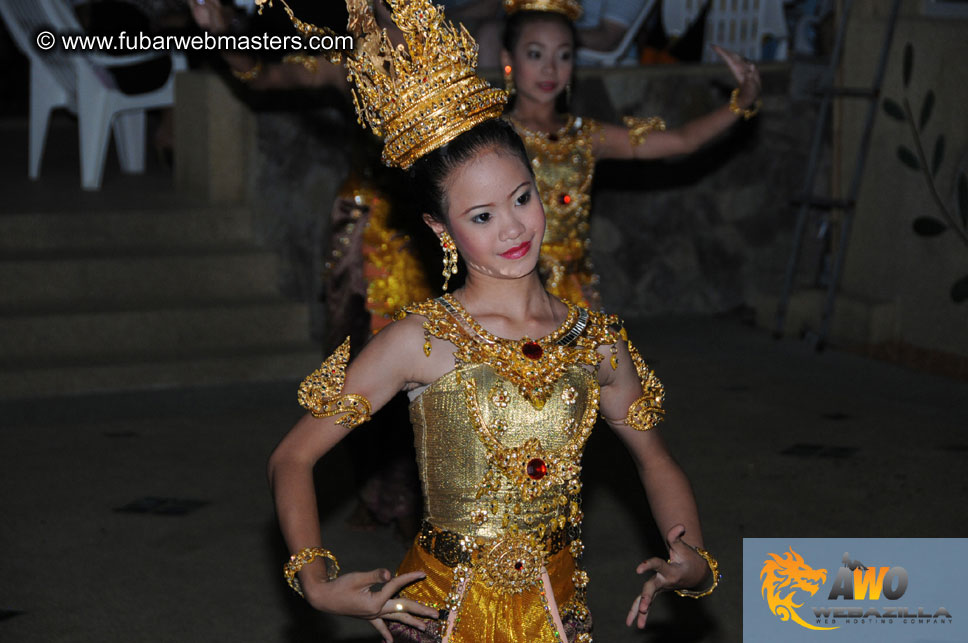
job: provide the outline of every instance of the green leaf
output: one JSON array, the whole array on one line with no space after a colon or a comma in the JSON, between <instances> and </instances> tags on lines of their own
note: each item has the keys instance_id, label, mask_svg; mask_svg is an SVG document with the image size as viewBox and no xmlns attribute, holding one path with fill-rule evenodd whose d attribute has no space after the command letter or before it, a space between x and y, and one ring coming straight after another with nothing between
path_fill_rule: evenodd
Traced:
<instances>
[{"instance_id":1,"label":"green leaf","mask_svg":"<svg viewBox=\"0 0 968 643\"><path fill-rule=\"evenodd\" d=\"M931 217L923 216L915 219L912 226L915 233L920 236L925 237L934 237L944 233L947 229L945 223L938 219Z\"/></svg>"},{"instance_id":2,"label":"green leaf","mask_svg":"<svg viewBox=\"0 0 968 643\"><path fill-rule=\"evenodd\" d=\"M923 130L931 116L935 102L935 95L933 90L929 90L926 95L922 104L919 122L919 129L923 131Z\"/></svg>"},{"instance_id":3,"label":"green leaf","mask_svg":"<svg viewBox=\"0 0 968 643\"><path fill-rule=\"evenodd\" d=\"M968 300L968 275L955 283L952 287L950 293L952 299L956 304Z\"/></svg>"},{"instance_id":4,"label":"green leaf","mask_svg":"<svg viewBox=\"0 0 968 643\"><path fill-rule=\"evenodd\" d=\"M958 206L962 222L967 231L968 229L968 176L963 172L958 176L957 186Z\"/></svg>"},{"instance_id":5,"label":"green leaf","mask_svg":"<svg viewBox=\"0 0 968 643\"><path fill-rule=\"evenodd\" d=\"M913 61L914 53L912 44L910 42L905 45L903 57L903 84L906 89L910 82L913 65Z\"/></svg>"},{"instance_id":6,"label":"green leaf","mask_svg":"<svg viewBox=\"0 0 968 643\"><path fill-rule=\"evenodd\" d=\"M936 140L932 163L932 176L936 177L937 175L944 157L945 145L945 140L943 135L939 134Z\"/></svg>"},{"instance_id":7,"label":"green leaf","mask_svg":"<svg viewBox=\"0 0 968 643\"><path fill-rule=\"evenodd\" d=\"M898 157L903 164L914 170L920 170L920 164L915 154L905 146L902 145L898 147L897 152Z\"/></svg>"},{"instance_id":8,"label":"green leaf","mask_svg":"<svg viewBox=\"0 0 968 643\"><path fill-rule=\"evenodd\" d=\"M895 101L889 98L885 98L882 104L885 113L892 118L898 121L904 121L906 117L903 108Z\"/></svg>"}]
</instances>

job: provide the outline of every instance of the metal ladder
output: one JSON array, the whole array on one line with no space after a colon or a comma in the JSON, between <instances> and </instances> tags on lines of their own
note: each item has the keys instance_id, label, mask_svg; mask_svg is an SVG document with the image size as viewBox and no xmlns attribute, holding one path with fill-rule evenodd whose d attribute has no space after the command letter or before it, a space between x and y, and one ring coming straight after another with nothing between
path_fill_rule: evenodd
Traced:
<instances>
[{"instance_id":1,"label":"metal ladder","mask_svg":"<svg viewBox=\"0 0 968 643\"><path fill-rule=\"evenodd\" d=\"M902 0L893 0L874 77L870 87L836 87L833 82L841 62L849 17L854 0L845 0L838 27L835 45L827 72L827 85L820 90L821 103L813 134L806 174L801 194L793 199L793 204L799 206L794 236L794 244L788 264L783 287L776 314L775 336L782 337L789 303L797 274L808 218L819 213L828 216L834 211L842 212L842 222L833 270L828 280L820 327L812 338L818 351L824 348L832 320L836 296L842 273L864 167L867 158L873 126L900 6ZM852 176L846 196L840 199L815 195L815 186L824 132L831 113L832 101L836 98L851 98L867 100L869 104ZM830 234L829 218L821 226L821 235Z\"/></svg>"}]
</instances>

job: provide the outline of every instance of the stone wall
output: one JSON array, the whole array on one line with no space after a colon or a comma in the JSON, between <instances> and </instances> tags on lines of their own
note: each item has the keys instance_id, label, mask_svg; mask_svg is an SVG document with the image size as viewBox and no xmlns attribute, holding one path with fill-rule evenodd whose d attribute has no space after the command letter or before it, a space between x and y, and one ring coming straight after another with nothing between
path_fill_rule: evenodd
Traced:
<instances>
[{"instance_id":1,"label":"stone wall","mask_svg":"<svg viewBox=\"0 0 968 643\"><path fill-rule=\"evenodd\" d=\"M915 138L908 124L879 107L844 276L843 289L847 296L872 298L891 303L894 313L889 336L877 341L962 356L964 374L968 371L968 300L956 301L952 297L955 284L968 277L968 211L962 211L957 198L957 179L968 174L968 122L963 111L968 98L968 19L949 19L927 16L921 0L904 0L886 72L883 97L902 107L904 99L910 104L941 204L935 203L923 172L912 168L909 154L916 154ZM888 13L889 0L864 0L855 4L843 67L845 84L869 83ZM842 113L838 137L839 182L846 185L863 116L860 106L848 105ZM947 229L932 237L915 234L914 222L920 218L943 223ZM910 71L905 82L905 49L909 48ZM941 207L953 215L953 221L946 218ZM926 101L933 104L924 117Z\"/></svg>"}]
</instances>

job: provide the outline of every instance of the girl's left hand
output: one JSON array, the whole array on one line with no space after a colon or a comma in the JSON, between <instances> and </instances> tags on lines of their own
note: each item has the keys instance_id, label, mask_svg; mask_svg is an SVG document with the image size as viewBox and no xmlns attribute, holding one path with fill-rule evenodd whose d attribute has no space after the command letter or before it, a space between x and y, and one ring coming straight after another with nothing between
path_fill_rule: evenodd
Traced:
<instances>
[{"instance_id":1,"label":"girl's left hand","mask_svg":"<svg viewBox=\"0 0 968 643\"><path fill-rule=\"evenodd\" d=\"M634 622L640 630L645 627L649 609L656 595L664 591L693 588L702 582L709 569L704 559L681 540L686 528L680 524L671 528L667 535L667 542L669 553L669 560L664 560L657 557L648 559L639 565L636 570L640 575L650 571L655 572L644 584L641 592L634 601L626 620L626 625L631 627Z\"/></svg>"},{"instance_id":2,"label":"girl's left hand","mask_svg":"<svg viewBox=\"0 0 968 643\"><path fill-rule=\"evenodd\" d=\"M714 51L727 65L737 81L739 92L737 99L738 106L744 109L749 109L755 102L761 93L761 81L759 71L755 63L736 53L713 45Z\"/></svg>"}]
</instances>

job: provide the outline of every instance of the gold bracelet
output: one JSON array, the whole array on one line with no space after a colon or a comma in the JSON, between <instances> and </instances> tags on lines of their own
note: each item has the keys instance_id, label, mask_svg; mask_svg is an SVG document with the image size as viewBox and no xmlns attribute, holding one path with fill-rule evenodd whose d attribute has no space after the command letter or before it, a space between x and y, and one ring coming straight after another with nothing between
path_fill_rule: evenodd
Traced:
<instances>
[{"instance_id":1,"label":"gold bracelet","mask_svg":"<svg viewBox=\"0 0 968 643\"><path fill-rule=\"evenodd\" d=\"M705 559L712 573L713 579L712 585L704 591L686 590L678 589L674 591L680 596L698 599L706 596L712 593L718 585L721 578L718 561L709 554L709 552L702 548L692 546L687 543L683 543L692 549L700 556Z\"/></svg>"},{"instance_id":2,"label":"gold bracelet","mask_svg":"<svg viewBox=\"0 0 968 643\"><path fill-rule=\"evenodd\" d=\"M739 88L737 88L732 91L728 105L729 110L734 114L741 117L745 120L749 120L758 114L762 106L762 100L758 99L754 102L752 108L741 108L738 104Z\"/></svg>"},{"instance_id":3,"label":"gold bracelet","mask_svg":"<svg viewBox=\"0 0 968 643\"><path fill-rule=\"evenodd\" d=\"M305 54L290 54L283 57L282 61L284 64L301 65L305 70L311 74L315 74L318 70L319 59L313 56L309 56Z\"/></svg>"},{"instance_id":4,"label":"gold bracelet","mask_svg":"<svg viewBox=\"0 0 968 643\"><path fill-rule=\"evenodd\" d=\"M339 565L337 560L333 554L329 550L319 547L314 547L303 549L296 554L292 555L284 567L284 577L291 588L301 596L305 598L300 582L296 575L299 570L319 557L325 558L332 563L332 566L327 565L327 575L329 581L335 580L338 576L339 572Z\"/></svg>"},{"instance_id":5,"label":"gold bracelet","mask_svg":"<svg viewBox=\"0 0 968 643\"><path fill-rule=\"evenodd\" d=\"M261 60L257 60L254 66L245 71L240 71L233 69L231 71L234 76L239 80L246 83L250 82L257 78L261 73L263 69L263 65Z\"/></svg>"}]
</instances>

